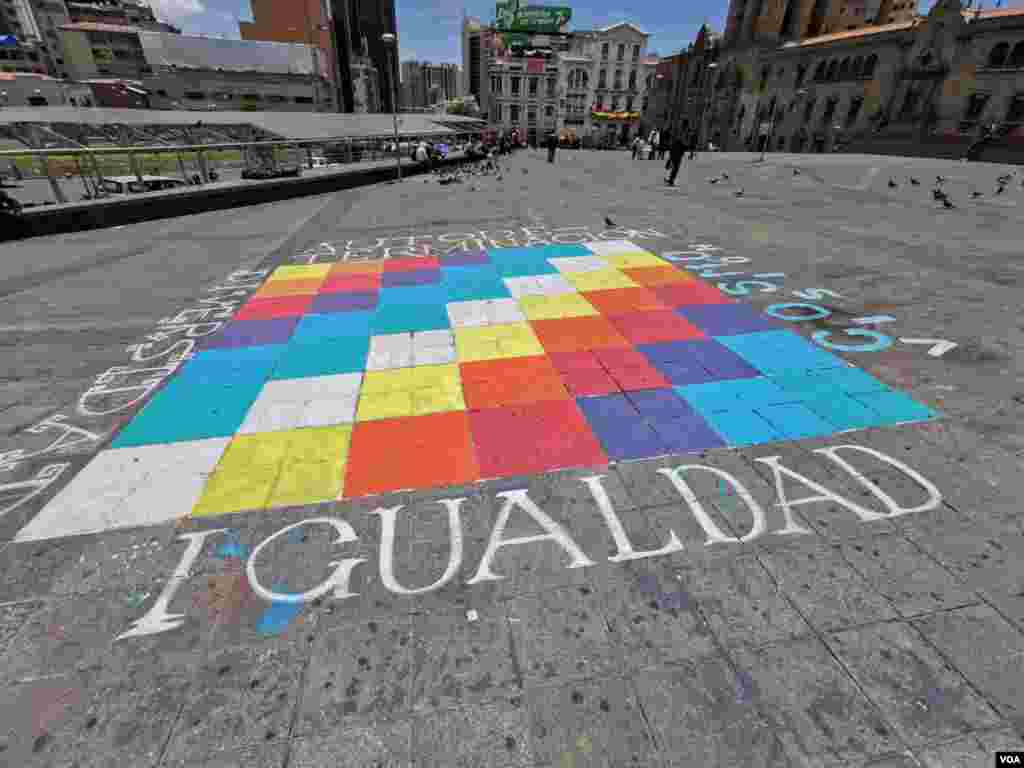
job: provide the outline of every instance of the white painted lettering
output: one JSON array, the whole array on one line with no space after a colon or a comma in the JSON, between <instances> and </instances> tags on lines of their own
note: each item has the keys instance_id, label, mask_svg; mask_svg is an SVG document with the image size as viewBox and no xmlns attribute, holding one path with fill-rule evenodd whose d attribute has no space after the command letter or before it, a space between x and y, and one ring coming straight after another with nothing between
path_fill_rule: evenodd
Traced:
<instances>
[{"instance_id":1,"label":"white painted lettering","mask_svg":"<svg viewBox=\"0 0 1024 768\"><path fill-rule=\"evenodd\" d=\"M178 341L166 348L149 355L143 355L144 352L150 352L154 342L149 342L131 345L125 349L132 353L131 360L135 362L148 362L166 355L170 361L180 362L192 358L192 352L196 344L195 340L186 338Z\"/></svg>"},{"instance_id":2,"label":"white painted lettering","mask_svg":"<svg viewBox=\"0 0 1024 768\"><path fill-rule=\"evenodd\" d=\"M618 550L617 554L608 557L610 562L621 562L665 555L682 550L683 546L674 531L670 531L669 542L657 550L635 551L617 514L601 482L603 475L582 478L583 483L587 486L605 520Z\"/></svg>"},{"instance_id":3,"label":"white painted lettering","mask_svg":"<svg viewBox=\"0 0 1024 768\"><path fill-rule=\"evenodd\" d=\"M781 465L779 456L759 458L755 460L772 468L778 499L777 506L781 507L785 514L786 526L777 534L804 533L811 533L807 528L798 524L793 517L793 506L826 501L831 501L849 509L859 516L863 522L880 519L884 516L858 504ZM782 482L782 474L801 483L820 495L791 500L787 498Z\"/></svg>"},{"instance_id":4,"label":"white painted lettering","mask_svg":"<svg viewBox=\"0 0 1024 768\"><path fill-rule=\"evenodd\" d=\"M673 469L662 468L656 471L669 479L677 491L684 499L708 537L704 545L709 546L716 543L740 543L752 540L763 534L767 527L766 518L763 510L744 485L729 473L713 467L701 465L682 465ZM711 473L732 486L737 496L744 501L752 516L752 528L748 533L739 538L726 535L705 510L698 497L682 477L682 473L688 470L703 470Z\"/></svg>"},{"instance_id":5,"label":"white painted lettering","mask_svg":"<svg viewBox=\"0 0 1024 768\"><path fill-rule=\"evenodd\" d=\"M370 512L379 516L381 523L381 536L379 570L382 582L386 588L397 594L406 595L422 594L441 588L453 578L461 566L463 555L463 540L460 516L460 508L464 498L439 500L447 508L450 540L449 557L447 567L441 577L433 583L425 587L409 589L400 585L394 575L393 567L396 514L402 509L402 505L389 508L379 508Z\"/></svg>"},{"instance_id":6,"label":"white painted lettering","mask_svg":"<svg viewBox=\"0 0 1024 768\"><path fill-rule=\"evenodd\" d=\"M814 450L814 452L826 455L883 502L889 510L888 518L913 513L929 511L938 507L942 499L942 495L938 488L914 469L894 458L871 448L853 444L849 444ZM916 507L902 507L876 484L863 475L837 454L841 450L857 451L874 457L896 468L921 486L927 494L928 498ZM874 519L879 519L887 515L879 515Z\"/></svg>"}]
</instances>

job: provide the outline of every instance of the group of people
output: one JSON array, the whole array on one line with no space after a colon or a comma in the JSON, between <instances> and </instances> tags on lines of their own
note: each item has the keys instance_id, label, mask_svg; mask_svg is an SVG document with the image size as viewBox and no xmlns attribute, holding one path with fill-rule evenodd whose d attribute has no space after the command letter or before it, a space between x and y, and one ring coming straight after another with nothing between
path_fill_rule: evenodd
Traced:
<instances>
[{"instance_id":1,"label":"group of people","mask_svg":"<svg viewBox=\"0 0 1024 768\"><path fill-rule=\"evenodd\" d=\"M650 147L649 160L663 160L667 154L671 154L672 147L677 141L682 143L684 153L689 153L690 159L695 159L697 147L697 139L696 134L690 132L685 139L676 138L674 141L670 134L653 129L646 139L646 145ZM645 145L644 139L639 135L633 139L631 146L633 159L636 160L640 155L642 149Z\"/></svg>"}]
</instances>

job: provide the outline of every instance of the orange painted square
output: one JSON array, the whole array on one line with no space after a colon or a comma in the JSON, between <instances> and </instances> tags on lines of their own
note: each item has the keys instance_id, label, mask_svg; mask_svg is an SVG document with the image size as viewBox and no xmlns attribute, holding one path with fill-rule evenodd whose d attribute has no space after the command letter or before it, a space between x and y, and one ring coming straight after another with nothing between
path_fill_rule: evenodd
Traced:
<instances>
[{"instance_id":1,"label":"orange painted square","mask_svg":"<svg viewBox=\"0 0 1024 768\"><path fill-rule=\"evenodd\" d=\"M549 355L565 352L573 352L593 349L629 346L629 342L608 319L600 315L564 318L531 321L531 326L544 349Z\"/></svg>"},{"instance_id":2,"label":"orange painted square","mask_svg":"<svg viewBox=\"0 0 1024 768\"><path fill-rule=\"evenodd\" d=\"M330 274L320 288L320 293L347 292L361 293L378 291L381 287L382 277L380 273L359 273L355 274Z\"/></svg>"},{"instance_id":3,"label":"orange painted square","mask_svg":"<svg viewBox=\"0 0 1024 768\"><path fill-rule=\"evenodd\" d=\"M344 497L349 498L409 489L425 489L448 485L460 485L474 482L481 477L471 435L469 415L466 411L450 411L419 416L358 422L354 425L344 487Z\"/></svg>"},{"instance_id":4,"label":"orange painted square","mask_svg":"<svg viewBox=\"0 0 1024 768\"><path fill-rule=\"evenodd\" d=\"M265 299L296 295L312 295L316 294L323 282L320 278L307 279L285 280L273 280L266 283L251 297L255 299Z\"/></svg>"},{"instance_id":5,"label":"orange painted square","mask_svg":"<svg viewBox=\"0 0 1024 768\"><path fill-rule=\"evenodd\" d=\"M300 316L306 313L314 299L314 295L308 294L290 295L259 299L255 297L242 306L232 320L266 320L279 318Z\"/></svg>"},{"instance_id":6,"label":"orange painted square","mask_svg":"<svg viewBox=\"0 0 1024 768\"><path fill-rule=\"evenodd\" d=\"M460 364L460 374L466 405L470 410L547 401L568 399L570 396L552 362L546 356L532 356L467 362Z\"/></svg>"},{"instance_id":7,"label":"orange painted square","mask_svg":"<svg viewBox=\"0 0 1024 768\"><path fill-rule=\"evenodd\" d=\"M642 311L662 311L668 309L650 289L642 287L583 292L583 296L604 315L627 314Z\"/></svg>"},{"instance_id":8,"label":"orange painted square","mask_svg":"<svg viewBox=\"0 0 1024 768\"><path fill-rule=\"evenodd\" d=\"M358 262L343 262L334 264L331 268L328 277L339 275L364 274L379 274L383 272L383 262L379 260L374 261Z\"/></svg>"},{"instance_id":9,"label":"orange painted square","mask_svg":"<svg viewBox=\"0 0 1024 768\"><path fill-rule=\"evenodd\" d=\"M683 271L670 266L662 267L643 267L623 269L622 271L626 274L635 282L643 286L651 286L694 281L695 277Z\"/></svg>"}]
</instances>

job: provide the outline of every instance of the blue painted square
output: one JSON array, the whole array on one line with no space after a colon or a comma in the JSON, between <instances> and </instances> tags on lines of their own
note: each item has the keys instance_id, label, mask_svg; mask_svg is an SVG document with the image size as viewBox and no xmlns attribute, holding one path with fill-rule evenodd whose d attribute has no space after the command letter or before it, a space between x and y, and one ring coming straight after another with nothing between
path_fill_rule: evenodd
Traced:
<instances>
[{"instance_id":1,"label":"blue painted square","mask_svg":"<svg viewBox=\"0 0 1024 768\"><path fill-rule=\"evenodd\" d=\"M805 372L771 376L770 380L783 390L792 394L802 400L813 398L822 398L842 394L829 377L821 374L810 374Z\"/></svg>"},{"instance_id":2,"label":"blue painted square","mask_svg":"<svg viewBox=\"0 0 1024 768\"><path fill-rule=\"evenodd\" d=\"M749 304L703 304L699 305L688 305L674 310L709 336L726 336L778 329L783 327L781 323L759 312Z\"/></svg>"},{"instance_id":3,"label":"blue painted square","mask_svg":"<svg viewBox=\"0 0 1024 768\"><path fill-rule=\"evenodd\" d=\"M683 418L652 421L651 425L659 437L673 453L692 453L726 446L725 440L711 428L703 418L694 413L692 418Z\"/></svg>"},{"instance_id":4,"label":"blue painted square","mask_svg":"<svg viewBox=\"0 0 1024 768\"><path fill-rule=\"evenodd\" d=\"M369 336L329 339L307 344L291 344L287 351L273 372L272 379L276 380L361 372L365 369L369 346Z\"/></svg>"},{"instance_id":5,"label":"blue painted square","mask_svg":"<svg viewBox=\"0 0 1024 768\"><path fill-rule=\"evenodd\" d=\"M247 412L263 386L263 381L253 379L237 386L217 388L197 388L188 383L176 386L174 381L155 395L119 434L111 444L112 448L128 447L232 436L243 422Z\"/></svg>"},{"instance_id":6,"label":"blue painted square","mask_svg":"<svg viewBox=\"0 0 1024 768\"><path fill-rule=\"evenodd\" d=\"M649 424L645 422L624 395L607 395L605 396L578 398L577 402L587 421L608 455L615 460L629 460L664 455L671 452L669 448Z\"/></svg>"},{"instance_id":7,"label":"blue painted square","mask_svg":"<svg viewBox=\"0 0 1024 768\"><path fill-rule=\"evenodd\" d=\"M384 288L380 291L380 298L379 309L383 309L411 305L427 306L432 305L444 305L449 299L445 288L441 283L428 285L414 286L403 286Z\"/></svg>"},{"instance_id":8,"label":"blue painted square","mask_svg":"<svg viewBox=\"0 0 1024 768\"><path fill-rule=\"evenodd\" d=\"M303 316L294 333L291 343L306 345L334 339L368 337L371 333L371 323L376 314L370 312L343 312L345 313L309 314Z\"/></svg>"},{"instance_id":9,"label":"blue painted square","mask_svg":"<svg viewBox=\"0 0 1024 768\"><path fill-rule=\"evenodd\" d=\"M782 435L762 417L752 410L737 410L728 411L700 412L712 429L716 432L731 446L747 446L776 441L783 439Z\"/></svg>"},{"instance_id":10,"label":"blue painted square","mask_svg":"<svg viewBox=\"0 0 1024 768\"><path fill-rule=\"evenodd\" d=\"M485 250L456 250L439 257L442 267L483 264L491 263Z\"/></svg>"},{"instance_id":11,"label":"blue painted square","mask_svg":"<svg viewBox=\"0 0 1024 768\"><path fill-rule=\"evenodd\" d=\"M822 350L791 331L767 331L728 336L716 336L715 341L731 350L750 365L771 376L782 376L805 373L810 371L846 367L847 363L840 358Z\"/></svg>"},{"instance_id":12,"label":"blue painted square","mask_svg":"<svg viewBox=\"0 0 1024 768\"><path fill-rule=\"evenodd\" d=\"M441 279L441 269L417 269L392 272L385 272L382 277L382 287L387 288L405 286L419 286L439 283Z\"/></svg>"},{"instance_id":13,"label":"blue painted square","mask_svg":"<svg viewBox=\"0 0 1024 768\"><path fill-rule=\"evenodd\" d=\"M702 341L672 341L652 344L641 344L636 346L652 363L663 362L670 362L690 364L699 364L699 359L697 355L697 347L706 342Z\"/></svg>"},{"instance_id":14,"label":"blue painted square","mask_svg":"<svg viewBox=\"0 0 1024 768\"><path fill-rule=\"evenodd\" d=\"M830 395L811 397L803 402L812 411L834 427L835 431L843 431L884 425L886 422L875 412L862 403L850 396L839 392Z\"/></svg>"},{"instance_id":15,"label":"blue painted square","mask_svg":"<svg viewBox=\"0 0 1024 768\"><path fill-rule=\"evenodd\" d=\"M787 438L798 439L825 436L833 434L835 430L831 424L821 418L804 404L798 403L791 404L765 405L758 406L755 411Z\"/></svg>"},{"instance_id":16,"label":"blue painted square","mask_svg":"<svg viewBox=\"0 0 1024 768\"><path fill-rule=\"evenodd\" d=\"M652 361L652 366L668 379L673 386L678 386L710 382L717 380L714 375L698 363Z\"/></svg>"},{"instance_id":17,"label":"blue painted square","mask_svg":"<svg viewBox=\"0 0 1024 768\"><path fill-rule=\"evenodd\" d=\"M229 322L219 333L203 338L199 345L202 349L229 348L282 344L288 341L299 318L295 317L261 320L237 320Z\"/></svg>"},{"instance_id":18,"label":"blue painted square","mask_svg":"<svg viewBox=\"0 0 1024 768\"><path fill-rule=\"evenodd\" d=\"M398 333L450 329L450 324L446 303L422 305L381 305L372 321L372 335L382 335Z\"/></svg>"},{"instance_id":19,"label":"blue painted square","mask_svg":"<svg viewBox=\"0 0 1024 768\"><path fill-rule=\"evenodd\" d=\"M633 391L626 393L626 397L636 411L640 413L642 417L650 421L691 418L696 416L695 412L673 389L649 389Z\"/></svg>"},{"instance_id":20,"label":"blue painted square","mask_svg":"<svg viewBox=\"0 0 1024 768\"><path fill-rule=\"evenodd\" d=\"M709 339L690 342L695 359L701 366L709 371L715 379L728 379L751 378L761 376L761 371L735 352L714 340Z\"/></svg>"},{"instance_id":21,"label":"blue painted square","mask_svg":"<svg viewBox=\"0 0 1024 768\"><path fill-rule=\"evenodd\" d=\"M895 391L861 394L852 397L879 415L885 424L891 424L926 420L936 417L936 413L903 393Z\"/></svg>"}]
</instances>

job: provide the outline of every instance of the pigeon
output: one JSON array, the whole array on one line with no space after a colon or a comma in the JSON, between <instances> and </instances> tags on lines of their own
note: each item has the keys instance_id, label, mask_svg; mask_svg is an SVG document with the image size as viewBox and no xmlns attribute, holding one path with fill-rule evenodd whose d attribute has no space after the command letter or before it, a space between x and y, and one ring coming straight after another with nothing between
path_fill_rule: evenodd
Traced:
<instances>
[{"instance_id":1,"label":"pigeon","mask_svg":"<svg viewBox=\"0 0 1024 768\"><path fill-rule=\"evenodd\" d=\"M801 175L799 169L794 168L793 170L793 174L794 176L798 176Z\"/></svg>"},{"instance_id":2,"label":"pigeon","mask_svg":"<svg viewBox=\"0 0 1024 768\"><path fill-rule=\"evenodd\" d=\"M529 171L525 168L520 169L525 176L528 172Z\"/></svg>"},{"instance_id":3,"label":"pigeon","mask_svg":"<svg viewBox=\"0 0 1024 768\"><path fill-rule=\"evenodd\" d=\"M890 179L888 183L888 187L891 189L894 189L898 186L896 182L892 179Z\"/></svg>"},{"instance_id":4,"label":"pigeon","mask_svg":"<svg viewBox=\"0 0 1024 768\"><path fill-rule=\"evenodd\" d=\"M942 200L946 198L946 194L940 189L937 188L933 190L933 199L938 200Z\"/></svg>"},{"instance_id":5,"label":"pigeon","mask_svg":"<svg viewBox=\"0 0 1024 768\"><path fill-rule=\"evenodd\" d=\"M606 216L604 218L604 222L607 226L611 227L615 227L616 226L615 222L610 219L610 217Z\"/></svg>"},{"instance_id":6,"label":"pigeon","mask_svg":"<svg viewBox=\"0 0 1024 768\"><path fill-rule=\"evenodd\" d=\"M909 177L909 180L912 185L917 186L920 184L919 180L913 177Z\"/></svg>"},{"instance_id":7,"label":"pigeon","mask_svg":"<svg viewBox=\"0 0 1024 768\"><path fill-rule=\"evenodd\" d=\"M735 192L735 196L738 197L742 197L744 194L744 190L741 188Z\"/></svg>"},{"instance_id":8,"label":"pigeon","mask_svg":"<svg viewBox=\"0 0 1024 768\"><path fill-rule=\"evenodd\" d=\"M1000 184L997 189L996 188L995 194L999 195L1003 193L1005 190L1005 186L1004 184Z\"/></svg>"},{"instance_id":9,"label":"pigeon","mask_svg":"<svg viewBox=\"0 0 1024 768\"><path fill-rule=\"evenodd\" d=\"M957 208L948 198L944 197L942 200L943 207L947 209L952 209Z\"/></svg>"},{"instance_id":10,"label":"pigeon","mask_svg":"<svg viewBox=\"0 0 1024 768\"><path fill-rule=\"evenodd\" d=\"M976 199L980 197L982 197L982 193L976 190L972 190L971 195L972 198Z\"/></svg>"},{"instance_id":11,"label":"pigeon","mask_svg":"<svg viewBox=\"0 0 1024 768\"><path fill-rule=\"evenodd\" d=\"M720 177L724 180L729 180L729 176L727 173L723 172Z\"/></svg>"},{"instance_id":12,"label":"pigeon","mask_svg":"<svg viewBox=\"0 0 1024 768\"><path fill-rule=\"evenodd\" d=\"M717 178L710 178L707 180L709 184L714 184L718 183L719 179Z\"/></svg>"},{"instance_id":13,"label":"pigeon","mask_svg":"<svg viewBox=\"0 0 1024 768\"><path fill-rule=\"evenodd\" d=\"M944 183L947 179L941 176L942 175L937 175L936 178L936 183L940 185Z\"/></svg>"}]
</instances>

